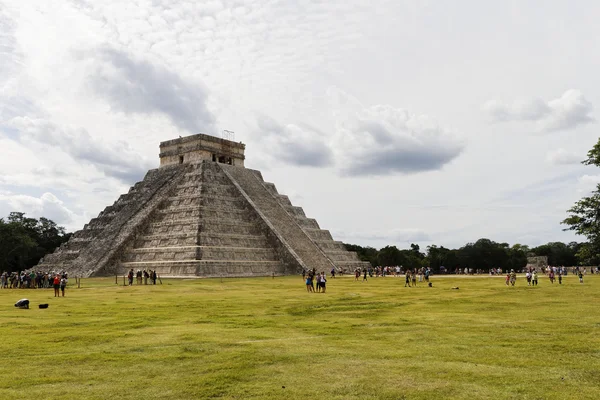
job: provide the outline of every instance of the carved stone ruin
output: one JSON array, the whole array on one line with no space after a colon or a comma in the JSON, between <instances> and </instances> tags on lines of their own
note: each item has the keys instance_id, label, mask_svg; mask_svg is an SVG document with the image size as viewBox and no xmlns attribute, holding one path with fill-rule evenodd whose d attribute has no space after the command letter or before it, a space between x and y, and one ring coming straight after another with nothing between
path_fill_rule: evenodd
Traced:
<instances>
[{"instance_id":1,"label":"carved stone ruin","mask_svg":"<svg viewBox=\"0 0 600 400\"><path fill-rule=\"evenodd\" d=\"M360 261L356 253L347 251L342 243L333 239L329 231L321 229L316 220L306 217L302 208L293 206L287 196L278 193L274 184L265 182L260 172L244 168L244 144L202 134L197 134L160 143L160 168L150 170L142 181L137 183L79 231L75 232L69 241L41 260L37 268L64 272L83 277L122 274L129 270L156 270L161 276L255 276L295 274L312 268L329 273L330 269L353 271L358 267L366 267L368 263Z\"/></svg>"},{"instance_id":2,"label":"carved stone ruin","mask_svg":"<svg viewBox=\"0 0 600 400\"><path fill-rule=\"evenodd\" d=\"M527 258L527 262L526 269L535 268L538 270L542 270L540 269L548 267L548 257L546 256L530 256L528 257Z\"/></svg>"}]
</instances>

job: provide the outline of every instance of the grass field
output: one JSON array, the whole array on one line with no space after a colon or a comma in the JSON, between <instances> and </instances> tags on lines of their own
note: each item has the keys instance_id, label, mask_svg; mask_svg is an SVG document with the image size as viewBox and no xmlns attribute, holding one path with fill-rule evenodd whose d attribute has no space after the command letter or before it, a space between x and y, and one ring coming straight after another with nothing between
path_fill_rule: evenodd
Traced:
<instances>
[{"instance_id":1,"label":"grass field","mask_svg":"<svg viewBox=\"0 0 600 400\"><path fill-rule=\"evenodd\" d=\"M357 283L352 276L329 280L327 294L308 294L300 277L238 279L163 280L164 285L123 287L110 279L83 279L82 288L68 287L66 297L55 299L52 290L0 290L0 399L199 399L203 398L252 399L600 399L600 276L587 276L583 285L570 275L561 287L542 277L539 287L527 287L524 278L518 279L516 287L506 287L502 277L433 277L433 287L404 288L404 278L381 278ZM12 305L22 297L30 298L33 307L28 310L17 309ZM50 303L49 309L37 309L38 303Z\"/></svg>"}]
</instances>

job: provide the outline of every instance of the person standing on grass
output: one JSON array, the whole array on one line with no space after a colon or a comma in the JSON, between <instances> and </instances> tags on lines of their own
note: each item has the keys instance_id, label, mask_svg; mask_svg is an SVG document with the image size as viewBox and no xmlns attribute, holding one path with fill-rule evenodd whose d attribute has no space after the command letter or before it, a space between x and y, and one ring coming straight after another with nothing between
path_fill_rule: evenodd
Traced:
<instances>
[{"instance_id":1,"label":"person standing on grass","mask_svg":"<svg viewBox=\"0 0 600 400\"><path fill-rule=\"evenodd\" d=\"M411 276L412 286L415 287L417 286L417 274L415 270L413 270L411 274Z\"/></svg>"},{"instance_id":2,"label":"person standing on grass","mask_svg":"<svg viewBox=\"0 0 600 400\"><path fill-rule=\"evenodd\" d=\"M510 280L511 286L515 286L516 280L516 273L513 268L512 270L511 268L510 276Z\"/></svg>"},{"instance_id":3,"label":"person standing on grass","mask_svg":"<svg viewBox=\"0 0 600 400\"><path fill-rule=\"evenodd\" d=\"M507 273L505 281L506 286L509 286L510 278L510 273Z\"/></svg>"},{"instance_id":4,"label":"person standing on grass","mask_svg":"<svg viewBox=\"0 0 600 400\"><path fill-rule=\"evenodd\" d=\"M324 271L321 274L321 285L322 293L325 293L326 291L326 281L327 283L326 277Z\"/></svg>"},{"instance_id":5,"label":"person standing on grass","mask_svg":"<svg viewBox=\"0 0 600 400\"><path fill-rule=\"evenodd\" d=\"M318 294L321 290L321 277L320 273L317 273L316 278L316 291Z\"/></svg>"},{"instance_id":6,"label":"person standing on grass","mask_svg":"<svg viewBox=\"0 0 600 400\"><path fill-rule=\"evenodd\" d=\"M330 273L331 273L332 278L335 278L335 268L332 268Z\"/></svg>"},{"instance_id":7,"label":"person standing on grass","mask_svg":"<svg viewBox=\"0 0 600 400\"><path fill-rule=\"evenodd\" d=\"M60 276L57 274L56 274L53 280L54 296L55 297L60 297L59 293L61 280Z\"/></svg>"},{"instance_id":8,"label":"person standing on grass","mask_svg":"<svg viewBox=\"0 0 600 400\"><path fill-rule=\"evenodd\" d=\"M526 278L528 286L531 286L532 275L530 271L527 271L526 276Z\"/></svg>"},{"instance_id":9,"label":"person standing on grass","mask_svg":"<svg viewBox=\"0 0 600 400\"><path fill-rule=\"evenodd\" d=\"M367 281L367 268L364 268L364 270L363 281Z\"/></svg>"},{"instance_id":10,"label":"person standing on grass","mask_svg":"<svg viewBox=\"0 0 600 400\"><path fill-rule=\"evenodd\" d=\"M309 291L309 293L313 291L312 284L311 286L311 281L310 277L306 277L306 288L308 293Z\"/></svg>"},{"instance_id":11,"label":"person standing on grass","mask_svg":"<svg viewBox=\"0 0 600 400\"><path fill-rule=\"evenodd\" d=\"M411 287L410 282L410 273L408 269L407 268L405 275L405 287Z\"/></svg>"},{"instance_id":12,"label":"person standing on grass","mask_svg":"<svg viewBox=\"0 0 600 400\"><path fill-rule=\"evenodd\" d=\"M355 271L355 281L358 281L360 274L360 268L357 268Z\"/></svg>"},{"instance_id":13,"label":"person standing on grass","mask_svg":"<svg viewBox=\"0 0 600 400\"><path fill-rule=\"evenodd\" d=\"M534 269L532 273L532 277L531 278L532 282L532 286L537 286L538 282L538 275L536 270Z\"/></svg>"},{"instance_id":14,"label":"person standing on grass","mask_svg":"<svg viewBox=\"0 0 600 400\"><path fill-rule=\"evenodd\" d=\"M583 284L583 274L580 270L578 274L580 284Z\"/></svg>"},{"instance_id":15,"label":"person standing on grass","mask_svg":"<svg viewBox=\"0 0 600 400\"><path fill-rule=\"evenodd\" d=\"M558 270L558 280L559 284L562 284L562 272L560 268Z\"/></svg>"},{"instance_id":16,"label":"person standing on grass","mask_svg":"<svg viewBox=\"0 0 600 400\"><path fill-rule=\"evenodd\" d=\"M132 286L133 282L134 273L133 269L130 269L129 273L128 274L128 282L129 286Z\"/></svg>"},{"instance_id":17,"label":"person standing on grass","mask_svg":"<svg viewBox=\"0 0 600 400\"><path fill-rule=\"evenodd\" d=\"M67 278L68 277L64 276L60 279L60 288L63 298L65 295L65 290L67 283Z\"/></svg>"},{"instance_id":18,"label":"person standing on grass","mask_svg":"<svg viewBox=\"0 0 600 400\"><path fill-rule=\"evenodd\" d=\"M552 284L554 283L555 278L555 274L553 269L551 269L549 274L549 278Z\"/></svg>"}]
</instances>

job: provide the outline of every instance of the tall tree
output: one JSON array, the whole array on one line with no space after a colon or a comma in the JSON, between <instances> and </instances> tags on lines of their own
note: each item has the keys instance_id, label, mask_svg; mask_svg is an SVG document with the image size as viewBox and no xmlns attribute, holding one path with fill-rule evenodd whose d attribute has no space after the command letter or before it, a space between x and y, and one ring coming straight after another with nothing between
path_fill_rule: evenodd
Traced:
<instances>
[{"instance_id":1,"label":"tall tree","mask_svg":"<svg viewBox=\"0 0 600 400\"><path fill-rule=\"evenodd\" d=\"M581 262L588 263L597 263L600 259L600 185L599 183L590 196L584 197L573 205L567 212L569 216L561 222L569 227L564 230L571 230L578 234L586 237L589 242L580 248L578 253ZM586 160L581 162L585 165L592 165L600 167L600 139L588 153Z\"/></svg>"},{"instance_id":2,"label":"tall tree","mask_svg":"<svg viewBox=\"0 0 600 400\"><path fill-rule=\"evenodd\" d=\"M11 212L6 221L0 218L0 272L5 271L16 271L30 268L37 264L44 255L52 251L70 238L71 234L65 232L64 228L56 225L52 220L42 217L38 219L26 217L25 213L17 212Z\"/></svg>"}]
</instances>

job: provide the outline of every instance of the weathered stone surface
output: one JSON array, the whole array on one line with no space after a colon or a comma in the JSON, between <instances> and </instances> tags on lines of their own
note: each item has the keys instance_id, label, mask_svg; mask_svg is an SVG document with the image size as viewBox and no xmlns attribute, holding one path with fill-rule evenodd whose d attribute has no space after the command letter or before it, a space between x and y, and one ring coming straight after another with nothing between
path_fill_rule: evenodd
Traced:
<instances>
[{"instance_id":1,"label":"weathered stone surface","mask_svg":"<svg viewBox=\"0 0 600 400\"><path fill-rule=\"evenodd\" d=\"M300 272L303 268L329 272L332 268L350 270L367 265L359 260L356 254L346 250L342 243L333 240L329 231L321 229L316 220L307 217L301 207L293 206L288 197L278 193L275 184L264 182L261 172L243 168L243 145L201 135L161 143L161 168L149 171L144 180L135 184L129 191L87 224L83 230L76 232L70 240L40 262L40 268L67 272L80 276L122 274L129 270L155 270L163 276L255 276L291 274ZM212 161L212 155L205 154L207 149L227 157L226 164Z\"/></svg>"}]
</instances>

